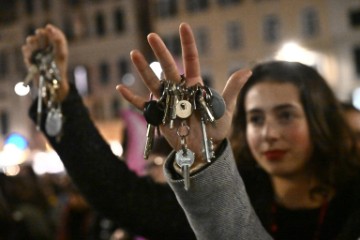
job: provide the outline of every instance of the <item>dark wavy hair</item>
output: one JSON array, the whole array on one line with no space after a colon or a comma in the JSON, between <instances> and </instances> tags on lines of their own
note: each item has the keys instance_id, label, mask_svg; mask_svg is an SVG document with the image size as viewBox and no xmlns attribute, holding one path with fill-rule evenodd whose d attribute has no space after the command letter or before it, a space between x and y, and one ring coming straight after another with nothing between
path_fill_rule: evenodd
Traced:
<instances>
[{"instance_id":1,"label":"dark wavy hair","mask_svg":"<svg viewBox=\"0 0 360 240\"><path fill-rule=\"evenodd\" d=\"M237 100L237 110L234 115L233 120L233 128L230 138L234 153L236 159L240 168L251 168L256 166L256 162L251 153L246 138L246 122L245 99L248 92L252 87L259 83L265 82L286 83L292 84L298 89L301 103L305 112L310 134L310 138L314 147L311 161L309 166L311 171L321 184L321 188L333 187L337 188L351 180L354 176L359 174L360 165L358 152L356 149L355 138L350 128L347 123L338 100L324 78L313 68L303 64L295 62L275 61L270 61L258 65L253 68L253 73L242 89Z\"/></svg>"}]
</instances>

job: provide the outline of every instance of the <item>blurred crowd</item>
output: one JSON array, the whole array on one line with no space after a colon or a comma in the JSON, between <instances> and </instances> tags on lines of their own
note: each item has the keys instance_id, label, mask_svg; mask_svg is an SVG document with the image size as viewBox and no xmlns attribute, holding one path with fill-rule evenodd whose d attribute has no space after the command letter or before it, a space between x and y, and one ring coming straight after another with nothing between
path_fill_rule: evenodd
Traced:
<instances>
[{"instance_id":1,"label":"blurred crowd","mask_svg":"<svg viewBox=\"0 0 360 240\"><path fill-rule=\"evenodd\" d=\"M13 176L8 176L2 173L1 178L0 214L1 218L1 224L0 233L1 239L11 239L47 240L54 239L58 240L71 239L109 239L110 231L112 231L110 223L100 228L97 226L97 214L92 210L73 184L66 174L52 174L36 175L30 165L21 166L20 174Z\"/></svg>"},{"instance_id":2,"label":"blurred crowd","mask_svg":"<svg viewBox=\"0 0 360 240\"><path fill-rule=\"evenodd\" d=\"M139 240L144 238L132 235L127 231L118 226L112 221L102 216L91 207L83 197L66 173L36 175L31 165L22 165L19 174L12 176L8 176L0 172L0 225L0 240L79 240L83 239L90 240ZM165 183L165 179L162 172L162 165L166 156L155 154L150 156L146 164L146 172L155 182Z\"/></svg>"}]
</instances>

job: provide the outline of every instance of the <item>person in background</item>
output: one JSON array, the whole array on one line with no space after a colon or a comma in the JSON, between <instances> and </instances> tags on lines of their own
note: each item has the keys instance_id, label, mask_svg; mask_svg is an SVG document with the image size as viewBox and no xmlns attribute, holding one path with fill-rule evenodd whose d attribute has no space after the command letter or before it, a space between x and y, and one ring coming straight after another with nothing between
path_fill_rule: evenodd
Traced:
<instances>
[{"instance_id":1,"label":"person in background","mask_svg":"<svg viewBox=\"0 0 360 240\"><path fill-rule=\"evenodd\" d=\"M355 107L352 103L348 102L342 102L342 108L344 112L346 118L350 126L354 132L356 136L357 146L359 150L360 148L360 110Z\"/></svg>"},{"instance_id":2,"label":"person in background","mask_svg":"<svg viewBox=\"0 0 360 240\"><path fill-rule=\"evenodd\" d=\"M157 136L159 137L155 137L153 148L146 162L146 167L148 176L150 176L155 182L160 183L167 183L164 174L163 169L163 165L167 157L171 152L173 150L172 148L167 141L163 136Z\"/></svg>"},{"instance_id":3,"label":"person in background","mask_svg":"<svg viewBox=\"0 0 360 240\"><path fill-rule=\"evenodd\" d=\"M223 97L226 103L225 115L216 122L216 126L207 126L208 137L213 139L215 148L215 158L210 164L202 159L201 133L198 115L192 114L186 121L191 133L186 137L187 148L195 152L195 162L190 169L190 177L191 185L188 191L184 190L184 181L178 166L174 164L175 154L170 155L165 165L166 176L180 203L187 215L189 221L198 239L302 239L358 239L360 235L360 158L355 146L355 137L344 116L339 102L323 77L313 68L297 62L271 61L257 64L252 70L241 70L234 73L228 81L223 91ZM189 25L181 24L179 29L183 55L184 73L187 86L202 83L199 59L193 34ZM174 59L159 36L155 33L148 35L148 41L164 71L165 78L179 84L181 79ZM139 51L135 50L131 53L132 60L144 82L156 98L160 96L160 85L144 57ZM116 88L127 100L140 110L147 98L136 95L124 86L120 85ZM182 149L175 132L167 125L161 125L161 130L175 151ZM227 139L229 132L234 154Z\"/></svg>"},{"instance_id":4,"label":"person in background","mask_svg":"<svg viewBox=\"0 0 360 240\"><path fill-rule=\"evenodd\" d=\"M6 176L2 173L1 180L1 192L3 198L7 204L7 212L10 213L11 219L11 223L6 230L9 231L7 239L16 239L20 240L24 239L35 240L51 240L54 234L54 224L49 214L49 206L43 198L40 187L36 182L35 176L26 170L24 172L15 176Z\"/></svg>"}]
</instances>

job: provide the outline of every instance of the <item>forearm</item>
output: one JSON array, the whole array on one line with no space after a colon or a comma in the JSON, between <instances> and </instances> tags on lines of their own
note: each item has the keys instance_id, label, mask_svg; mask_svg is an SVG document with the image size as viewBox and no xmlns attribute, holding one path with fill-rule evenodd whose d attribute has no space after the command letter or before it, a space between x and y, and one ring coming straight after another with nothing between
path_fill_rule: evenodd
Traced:
<instances>
[{"instance_id":1,"label":"forearm","mask_svg":"<svg viewBox=\"0 0 360 240\"><path fill-rule=\"evenodd\" d=\"M59 141L54 137L46 136L64 164L67 171L73 181L92 206L106 216L120 223L134 232L150 238L165 239L167 234L177 235L179 239L193 239L193 234L187 222L183 212L170 188L166 185L156 184L148 178L141 178L131 171L123 161L113 154L109 146L102 137L90 118L89 114L80 97L72 85L71 92L62 105L64 120L63 132ZM30 111L30 115L35 119L36 110L34 105ZM168 221L173 217L175 221Z\"/></svg>"},{"instance_id":2,"label":"forearm","mask_svg":"<svg viewBox=\"0 0 360 240\"><path fill-rule=\"evenodd\" d=\"M227 145L224 150L216 160L204 169L191 176L191 188L187 191L184 189L183 180L179 179L172 169L172 164L173 156L167 160L165 170L168 181L176 195L180 204L183 208L192 227L198 239L271 239L261 224L250 203L242 180L239 174L230 148L226 142Z\"/></svg>"}]
</instances>

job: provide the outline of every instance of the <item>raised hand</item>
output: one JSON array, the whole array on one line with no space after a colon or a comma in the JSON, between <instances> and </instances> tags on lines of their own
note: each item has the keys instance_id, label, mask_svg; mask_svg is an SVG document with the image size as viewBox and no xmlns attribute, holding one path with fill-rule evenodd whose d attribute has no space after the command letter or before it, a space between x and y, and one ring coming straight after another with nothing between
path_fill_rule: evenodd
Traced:
<instances>
[{"instance_id":1,"label":"raised hand","mask_svg":"<svg viewBox=\"0 0 360 240\"><path fill-rule=\"evenodd\" d=\"M38 28L33 35L28 36L25 43L22 47L23 59L26 66L30 68L31 64L30 60L33 53L38 50L45 49L50 46L53 48L54 59L58 68L61 77L60 88L57 96L59 101L61 101L67 96L69 89L69 85L67 77L68 57L68 46L67 41L64 34L61 30L50 24L43 28Z\"/></svg>"},{"instance_id":2,"label":"raised hand","mask_svg":"<svg viewBox=\"0 0 360 240\"><path fill-rule=\"evenodd\" d=\"M235 106L237 96L242 86L252 73L248 70L240 70L232 75L229 79L222 93L226 106L225 114L220 119L216 121L215 127L211 125L207 125L207 131L208 137L213 139L214 145L216 149L222 141L227 137L231 126L231 121ZM198 53L193 33L189 25L183 22L179 28L182 50L182 54L184 69L184 74L187 86L192 86L196 84L203 84L200 67ZM152 33L148 35L148 41L156 57L160 63L166 79L176 83L180 82L181 78L174 59L162 40L157 34ZM133 50L130 55L133 62L143 81L156 98L160 97L160 83L157 77L142 54L137 50ZM187 124L190 128L189 134L186 138L187 147L195 153L196 160L194 166L203 161L202 156L202 134L201 130L200 117L193 113L187 120ZM148 98L136 95L123 85L118 85L117 88L124 98L142 111ZM170 129L168 124L160 125L162 133L176 151L181 148L180 138L177 134L177 127L181 122L175 122L175 127Z\"/></svg>"}]
</instances>

